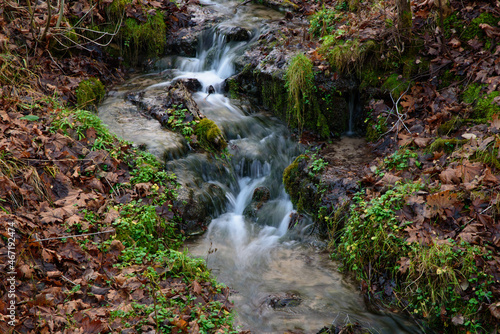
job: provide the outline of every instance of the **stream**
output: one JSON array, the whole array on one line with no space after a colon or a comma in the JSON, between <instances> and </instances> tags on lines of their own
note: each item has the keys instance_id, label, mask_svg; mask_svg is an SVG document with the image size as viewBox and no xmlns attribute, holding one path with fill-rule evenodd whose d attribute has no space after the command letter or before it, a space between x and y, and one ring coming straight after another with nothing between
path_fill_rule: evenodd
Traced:
<instances>
[{"instance_id":1,"label":"stream","mask_svg":"<svg viewBox=\"0 0 500 334\"><path fill-rule=\"evenodd\" d=\"M282 333L289 330L298 333L316 333L325 326L357 322L377 333L421 333L412 322L397 315L368 309L354 283L338 272L338 264L330 260L322 242L313 238L311 223L290 224L294 208L282 184L282 172L304 149L292 140L285 124L267 112L245 102L231 99L221 93L222 81L235 73L234 60L265 31L267 22L283 18L283 14L255 4L236 7L238 2L201 0L203 4L227 15L227 19L206 31L200 39L197 58L171 56L161 60L157 71L135 75L122 85L113 89L99 108L99 116L112 132L125 139L145 148L166 162L166 169L175 172L184 188L195 189L199 196L211 205L212 220L205 234L186 242L191 255L204 258L218 280L231 288L236 314L236 324L255 333ZM230 158L223 163L214 159L207 154L193 153L183 136L162 128L159 122L145 115L125 97L131 92L145 91L145 97L165 94L165 87L178 78L196 78L202 87L193 97L202 113L220 127L229 143ZM233 27L243 27L251 33L250 41L226 42L225 31ZM268 190L270 199L256 211L251 208L252 196L256 188ZM215 93L207 95L209 86L215 87ZM221 195L209 190L215 187L222 190Z\"/></svg>"}]
</instances>

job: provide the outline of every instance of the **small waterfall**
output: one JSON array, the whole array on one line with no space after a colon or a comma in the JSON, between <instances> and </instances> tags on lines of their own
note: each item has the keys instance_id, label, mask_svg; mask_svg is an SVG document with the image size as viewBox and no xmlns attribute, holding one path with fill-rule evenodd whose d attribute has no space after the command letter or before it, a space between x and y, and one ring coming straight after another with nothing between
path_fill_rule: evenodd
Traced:
<instances>
[{"instance_id":1,"label":"small waterfall","mask_svg":"<svg viewBox=\"0 0 500 334\"><path fill-rule=\"evenodd\" d=\"M356 136L358 130L357 125L359 126L358 121L361 116L362 112L362 106L359 100L360 99L359 95L359 91L355 90L351 90L348 96L348 107L349 113L348 130L346 133L347 136Z\"/></svg>"},{"instance_id":2,"label":"small waterfall","mask_svg":"<svg viewBox=\"0 0 500 334\"><path fill-rule=\"evenodd\" d=\"M235 0L200 0L205 4L228 14L228 18L217 26L206 31L200 39L197 58L177 57L173 63L171 57L163 64L171 64L168 71L144 75L124 85L123 90L131 89L126 85L140 86L138 82L144 83L138 89L164 94L164 88L177 78L194 78L199 80L203 88L192 95L203 114L218 124L229 141L230 160L214 159L206 154L190 152L178 155L166 164L166 168L175 172L184 187L199 193L199 198L213 207L212 220L205 235L187 245L191 254L207 259L207 265L212 268L218 279L236 291L233 297L237 314L236 324L257 333L282 333L288 330L313 334L340 315L348 315L351 321L370 325L380 333L416 333L402 319L368 312L356 288L339 274L336 265L319 249L301 241L311 229L311 225L290 226L294 208L282 184L282 172L302 151L298 144L291 140L286 125L254 108L251 114L245 112L221 93L220 86L224 79L234 74L234 60L266 29L265 20L283 20L283 14L252 3L242 6ZM108 99L106 108L100 111L100 115L110 126L110 130L126 136L131 130L123 131L120 120L124 109L123 100ZM302 301L298 306L275 309L268 304L270 296L285 296L290 294L299 295ZM244 26L254 36L247 42L228 41L225 36L228 27ZM248 213L252 206L252 198L256 188L269 190L269 200L261 202L254 217ZM353 93L350 102L350 115L349 132L353 134L357 107ZM126 119L132 129L135 124L143 124L140 112ZM173 135L155 132L157 142L164 141L171 145ZM147 148L158 146L148 134L150 128L145 126L142 130L143 136L148 138ZM208 96L206 90L212 85L216 91ZM139 136L126 139L139 141L144 139Z\"/></svg>"}]
</instances>

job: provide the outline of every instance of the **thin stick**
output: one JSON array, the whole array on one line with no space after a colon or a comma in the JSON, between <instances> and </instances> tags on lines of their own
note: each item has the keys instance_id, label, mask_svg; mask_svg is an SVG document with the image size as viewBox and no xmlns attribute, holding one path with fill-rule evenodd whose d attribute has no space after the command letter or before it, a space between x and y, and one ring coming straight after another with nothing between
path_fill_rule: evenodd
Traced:
<instances>
[{"instance_id":1,"label":"thin stick","mask_svg":"<svg viewBox=\"0 0 500 334\"><path fill-rule=\"evenodd\" d=\"M113 230L109 230L100 232L91 233L76 235L65 236L59 237L48 238L42 239L38 239L38 235L36 233L36 242L40 242L44 241L60 239L73 238L85 236L89 236L94 235L109 233L113 233L115 232L114 228Z\"/></svg>"}]
</instances>

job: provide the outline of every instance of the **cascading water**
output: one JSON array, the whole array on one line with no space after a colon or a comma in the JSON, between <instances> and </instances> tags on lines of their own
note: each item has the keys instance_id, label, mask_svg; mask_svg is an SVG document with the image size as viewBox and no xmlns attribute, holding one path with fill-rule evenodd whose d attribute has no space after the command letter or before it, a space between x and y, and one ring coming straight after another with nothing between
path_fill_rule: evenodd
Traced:
<instances>
[{"instance_id":1,"label":"cascading water","mask_svg":"<svg viewBox=\"0 0 500 334\"><path fill-rule=\"evenodd\" d=\"M225 210L212 221L205 235L187 244L191 253L207 259L208 266L212 268L218 279L235 290L234 297L238 325L257 333L282 333L286 330L296 330L313 334L336 319L339 324L345 321L358 322L371 327L379 333L417 333L402 319L386 314L376 314L368 311L355 288L337 272L336 266L320 248L312 245L319 243L311 238L304 242L312 225L289 226L294 208L281 182L283 171L301 151L300 147L290 139L285 125L262 112L248 113L234 101L221 94L220 84L234 72L233 60L244 51L249 42L226 41L224 28L245 25L255 39L268 16L272 19L283 15L252 4L239 8L236 16L230 10L231 18L204 34L196 58L179 57L175 59L173 68L135 78L108 99L99 110L99 115L112 130L135 142L147 141L147 146L160 156L165 155L156 151L163 147L168 152L178 152L166 155L171 158L166 167L176 172L180 181L187 186L202 188L204 184L214 184L225 190ZM142 89L153 91L161 88L178 78L197 78L204 88L192 95L203 114L217 123L229 141L230 163L216 165L204 154L188 154L182 139L164 130L155 132L156 138L141 138L141 135L121 130L125 123L116 121L133 106L123 104L124 90L138 89L129 85L141 85ZM264 186L269 192L271 198L252 214L250 206L254 190ZM210 6L223 12L238 4L233 1L221 3L209 1ZM146 121L136 112L134 123L144 125L143 134L147 134ZM208 86L213 86L216 91L207 96ZM167 141L174 144L158 144ZM128 117L124 122L132 122Z\"/></svg>"}]
</instances>

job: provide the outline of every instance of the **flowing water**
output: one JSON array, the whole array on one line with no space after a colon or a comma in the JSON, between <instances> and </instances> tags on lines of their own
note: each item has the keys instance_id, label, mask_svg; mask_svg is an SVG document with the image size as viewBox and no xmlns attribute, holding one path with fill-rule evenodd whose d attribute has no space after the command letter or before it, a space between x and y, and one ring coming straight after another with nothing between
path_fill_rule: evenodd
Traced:
<instances>
[{"instance_id":1,"label":"flowing water","mask_svg":"<svg viewBox=\"0 0 500 334\"><path fill-rule=\"evenodd\" d=\"M220 93L221 82L235 72L233 62L266 27L266 21L282 18L282 14L253 4L237 7L235 1L218 2L204 1L205 5L227 14L231 17L205 33L201 39L197 58L176 57L165 59L161 64L174 64L160 71L136 76L111 93L99 109L99 115L114 133L139 145L144 145L153 153L167 161L167 168L176 172L179 181L186 186L203 192L207 184L216 185L225 191L223 198L214 199L213 219L205 235L189 242L187 246L193 255L205 258L219 280L232 288L238 324L256 333L282 333L289 329L305 333L315 333L324 326L357 321L379 333L418 333L410 322L397 316L368 310L355 286L337 271L337 266L322 249L322 244L311 236L312 225L306 223L290 226L293 206L281 183L283 171L302 150L290 138L285 125L270 115L240 101L231 100ZM142 90L151 95L164 94L166 88L175 78L197 78L204 88L192 95L203 114L217 123L229 141L230 161L224 164L205 155L192 153L183 137L162 128L157 121L150 119L139 112L136 107L125 99L127 93ZM254 215L249 208L253 192L257 187L267 187L271 198ZM235 26L247 28L252 34L250 42L227 42L223 32ZM281 300L294 302L281 307L270 307ZM207 89L211 84L217 91L207 96ZM207 193L205 197L216 196Z\"/></svg>"}]
</instances>

